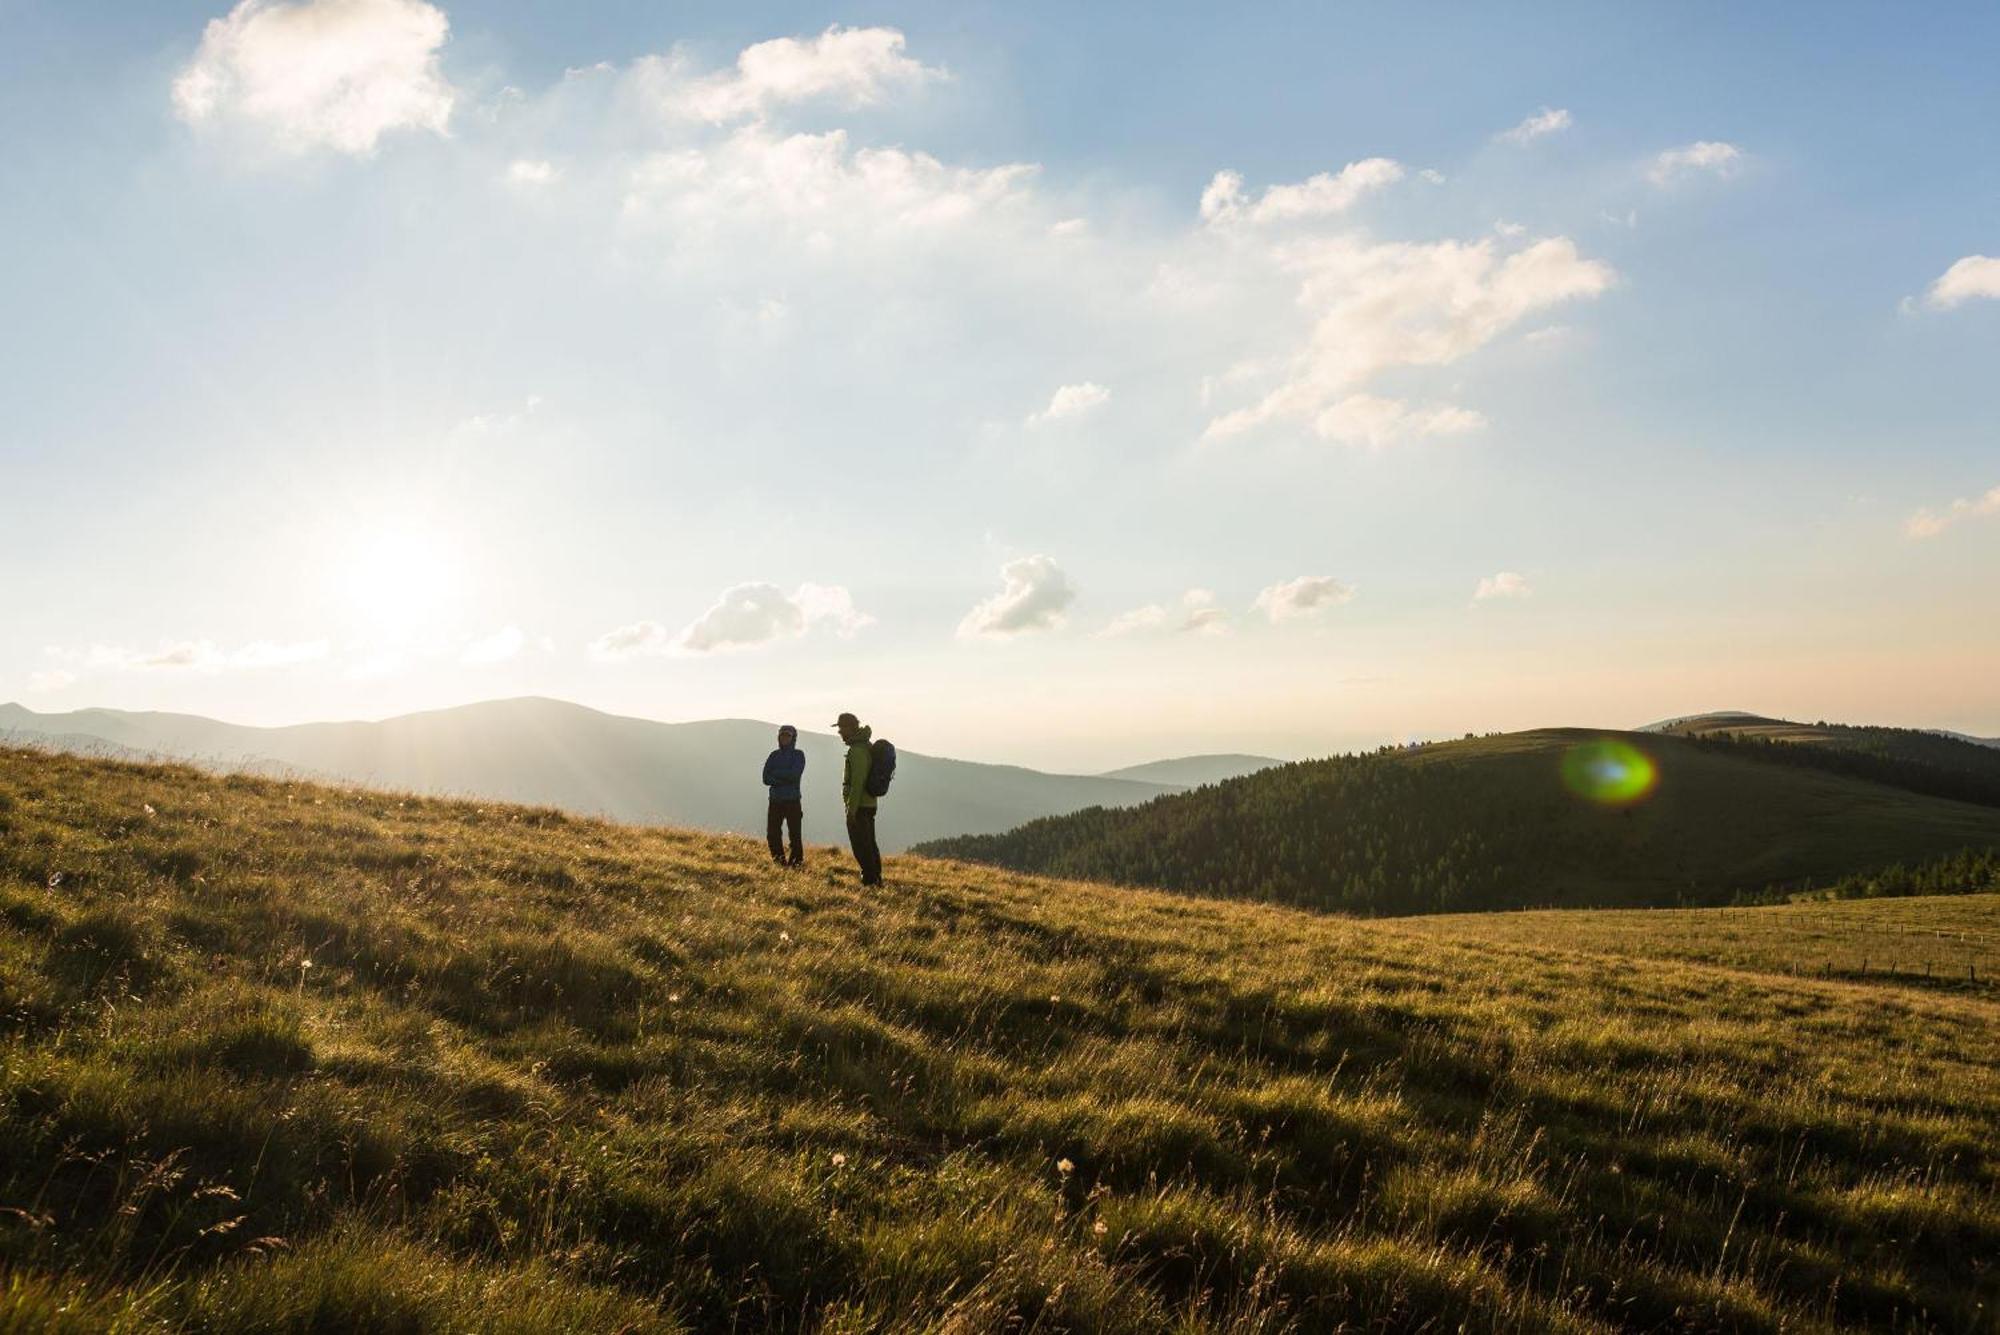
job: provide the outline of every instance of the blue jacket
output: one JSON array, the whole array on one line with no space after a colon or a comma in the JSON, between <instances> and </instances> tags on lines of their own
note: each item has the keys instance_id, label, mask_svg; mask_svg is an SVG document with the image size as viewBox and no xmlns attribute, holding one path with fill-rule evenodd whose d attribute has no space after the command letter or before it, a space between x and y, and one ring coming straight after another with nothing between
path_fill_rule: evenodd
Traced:
<instances>
[{"instance_id":1,"label":"blue jacket","mask_svg":"<svg viewBox=\"0 0 2000 1335\"><path fill-rule=\"evenodd\" d=\"M770 788L769 796L772 801L797 801L802 798L801 783L806 765L806 754L796 747L780 747L770 753L764 765L762 782Z\"/></svg>"}]
</instances>

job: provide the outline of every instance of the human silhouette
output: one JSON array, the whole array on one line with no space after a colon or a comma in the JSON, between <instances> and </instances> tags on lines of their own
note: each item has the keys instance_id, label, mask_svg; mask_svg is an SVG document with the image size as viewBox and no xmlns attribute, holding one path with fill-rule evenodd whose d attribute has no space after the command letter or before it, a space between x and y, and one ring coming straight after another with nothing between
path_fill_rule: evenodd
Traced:
<instances>
[{"instance_id":1,"label":"human silhouette","mask_svg":"<svg viewBox=\"0 0 2000 1335\"><path fill-rule=\"evenodd\" d=\"M877 796L869 791L873 752L871 747L872 729L863 725L852 712L842 712L834 724L847 748L842 779L842 793L850 845L860 871L863 886L882 884L882 862L876 835Z\"/></svg>"},{"instance_id":2,"label":"human silhouette","mask_svg":"<svg viewBox=\"0 0 2000 1335\"><path fill-rule=\"evenodd\" d=\"M772 860L780 866L802 867L804 848L802 838L802 779L806 764L806 754L797 747L797 729L789 724L779 727L776 747L764 763L762 782L768 787L767 841ZM790 842L789 855L782 836L788 829Z\"/></svg>"}]
</instances>

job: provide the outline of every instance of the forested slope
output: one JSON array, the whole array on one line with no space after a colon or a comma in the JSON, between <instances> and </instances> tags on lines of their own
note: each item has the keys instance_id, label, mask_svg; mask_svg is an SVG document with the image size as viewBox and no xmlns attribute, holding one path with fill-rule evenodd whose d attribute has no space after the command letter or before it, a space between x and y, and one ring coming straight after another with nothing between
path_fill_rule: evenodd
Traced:
<instances>
[{"instance_id":1,"label":"forested slope","mask_svg":"<svg viewBox=\"0 0 2000 1335\"><path fill-rule=\"evenodd\" d=\"M1564 784L1564 762L1607 736L1578 730L1543 730L1298 763L1124 810L1093 809L1027 824L1005 834L931 841L918 851L1057 875L1136 883L1357 913L1392 914L1546 906L1642 906L1717 903L2000 846L2000 810L1896 787L1811 763L1772 763L1762 742L1742 744L1646 734L1610 735L1654 767L1656 780L1648 794L1624 804L1594 801Z\"/></svg>"}]
</instances>

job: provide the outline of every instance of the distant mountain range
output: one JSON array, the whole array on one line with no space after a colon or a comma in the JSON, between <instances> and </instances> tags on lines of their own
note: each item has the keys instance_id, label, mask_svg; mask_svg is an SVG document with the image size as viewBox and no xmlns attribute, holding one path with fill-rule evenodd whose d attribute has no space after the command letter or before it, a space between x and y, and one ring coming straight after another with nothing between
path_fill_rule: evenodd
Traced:
<instances>
[{"instance_id":1,"label":"distant mountain range","mask_svg":"<svg viewBox=\"0 0 2000 1335\"><path fill-rule=\"evenodd\" d=\"M1395 914L1557 905L1607 907L1713 903L1892 872L1900 882L1927 885L2000 850L2000 751L1917 730L1795 723L1734 714L1675 720L1632 734L1559 729L1487 736L1286 765L1121 810L1088 810L1034 821L1008 833L937 840L915 851L1067 877L1130 883L1358 913ZM1620 805L1587 801L1567 789L1564 770L1574 762L1652 773L1650 796Z\"/></svg>"},{"instance_id":2,"label":"distant mountain range","mask_svg":"<svg viewBox=\"0 0 2000 1335\"><path fill-rule=\"evenodd\" d=\"M170 758L226 770L281 774L427 793L455 794L551 806L628 821L761 834L765 794L759 781L762 761L774 743L775 725L747 719L668 723L611 715L560 700L526 698L483 703L372 722L319 723L273 728L247 727L190 715L93 709L44 715L15 704L0 705L0 739L127 759ZM881 842L891 850L945 835L1002 831L1036 818L1092 806L1126 807L1226 773L1275 763L1252 757L1190 757L1100 776L1050 774L1014 766L974 763L901 750L895 784L881 819ZM799 742L807 757L807 839L829 842L844 838L837 794L842 745L831 735L806 732ZM1190 777L1141 779L1138 771Z\"/></svg>"},{"instance_id":3,"label":"distant mountain range","mask_svg":"<svg viewBox=\"0 0 2000 1335\"><path fill-rule=\"evenodd\" d=\"M1185 788L1218 783L1287 763L1273 758L1241 754L1215 754L1194 756L1144 763L1105 772L1101 777L1120 779Z\"/></svg>"},{"instance_id":4,"label":"distant mountain range","mask_svg":"<svg viewBox=\"0 0 2000 1335\"><path fill-rule=\"evenodd\" d=\"M1919 733L2000 749L2000 738L1985 738L1943 729L1898 729L1849 725L1808 724L1778 719L1742 711L1715 711L1665 720L1643 727L1638 731L1666 733L1689 736L1740 735L1783 741L1823 741L1832 733L1857 734Z\"/></svg>"}]
</instances>

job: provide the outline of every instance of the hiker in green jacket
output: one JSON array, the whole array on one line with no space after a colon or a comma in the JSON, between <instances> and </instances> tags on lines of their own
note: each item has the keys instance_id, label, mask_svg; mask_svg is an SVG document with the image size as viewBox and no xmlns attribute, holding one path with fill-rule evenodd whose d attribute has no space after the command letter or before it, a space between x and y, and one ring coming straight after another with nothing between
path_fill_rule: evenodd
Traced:
<instances>
[{"instance_id":1,"label":"hiker in green jacket","mask_svg":"<svg viewBox=\"0 0 2000 1335\"><path fill-rule=\"evenodd\" d=\"M882 884L882 863L876 836L877 798L868 791L872 757L871 747L872 729L863 725L852 712L842 712L834 724L847 747L842 782L842 794L850 843L864 886Z\"/></svg>"}]
</instances>

